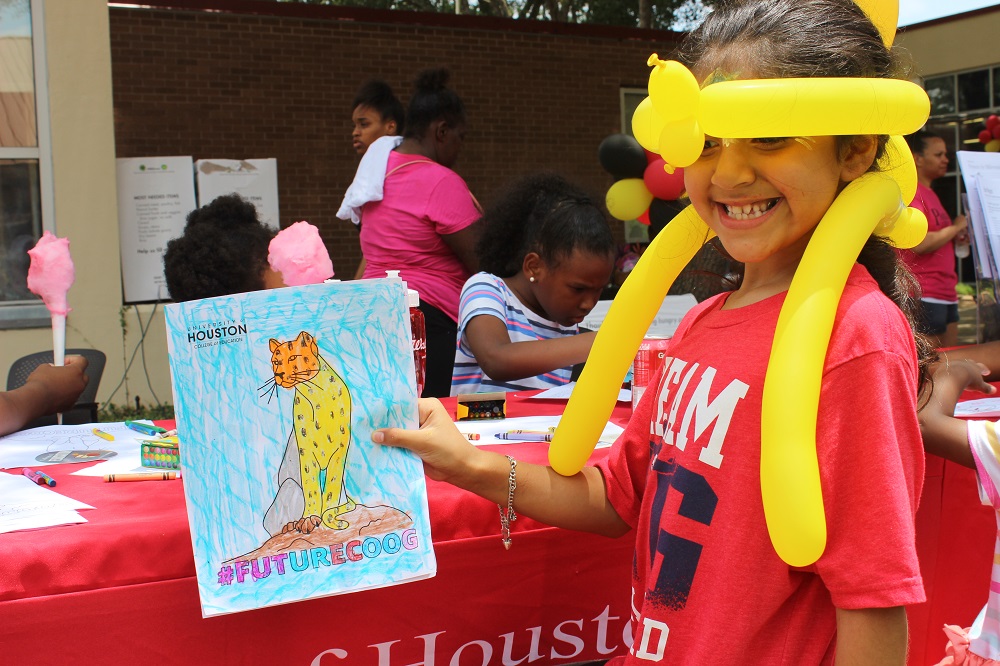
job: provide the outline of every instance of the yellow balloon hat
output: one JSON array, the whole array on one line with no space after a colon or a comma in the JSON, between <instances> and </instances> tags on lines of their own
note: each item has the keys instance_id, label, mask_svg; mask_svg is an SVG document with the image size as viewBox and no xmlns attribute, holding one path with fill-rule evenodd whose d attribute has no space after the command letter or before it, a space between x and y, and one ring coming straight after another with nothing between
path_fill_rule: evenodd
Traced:
<instances>
[{"instance_id":1,"label":"yellow balloon hat","mask_svg":"<svg viewBox=\"0 0 1000 666\"><path fill-rule=\"evenodd\" d=\"M916 191L917 177L912 155L900 135L918 130L929 116L929 99L920 87L905 81L885 79L789 79L725 81L700 89L692 73L679 63L660 60L654 53L650 58L649 97L641 101L633 117L633 134L645 149L659 153L670 166L685 167L699 158L706 135L729 139L776 136L891 135L877 173L866 174L845 187L815 229L779 314L762 397L761 485L767 528L777 554L792 566L808 566L822 555L826 542L826 526L816 448L816 422L823 366L835 314L848 274L867 238L873 233L888 238L899 248L913 247L925 237L927 226L923 213L906 207ZM669 287L712 232L690 205L661 231L624 282L599 331L582 374L555 433L549 452L550 465L560 474L573 475L585 465L613 409L622 380ZM896 0L858 0L889 46L895 33ZM628 206L616 199L615 208L628 213Z\"/></svg>"}]
</instances>

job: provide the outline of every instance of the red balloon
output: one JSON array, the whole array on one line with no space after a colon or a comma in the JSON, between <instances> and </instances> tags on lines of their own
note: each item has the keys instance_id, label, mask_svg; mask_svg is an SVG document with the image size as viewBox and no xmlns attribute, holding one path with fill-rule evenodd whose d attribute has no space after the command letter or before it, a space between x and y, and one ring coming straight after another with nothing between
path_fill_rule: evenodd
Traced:
<instances>
[{"instance_id":1,"label":"red balloon","mask_svg":"<svg viewBox=\"0 0 1000 666\"><path fill-rule=\"evenodd\" d=\"M662 160L660 155L651 151L644 149L647 161L647 165L657 160Z\"/></svg>"},{"instance_id":2,"label":"red balloon","mask_svg":"<svg viewBox=\"0 0 1000 666\"><path fill-rule=\"evenodd\" d=\"M649 213L648 209L636 218L641 224L650 225Z\"/></svg>"},{"instance_id":3,"label":"red balloon","mask_svg":"<svg viewBox=\"0 0 1000 666\"><path fill-rule=\"evenodd\" d=\"M988 129L983 129L978 135L978 139L980 143L985 144L992 140L993 138L992 132Z\"/></svg>"},{"instance_id":4,"label":"red balloon","mask_svg":"<svg viewBox=\"0 0 1000 666\"><path fill-rule=\"evenodd\" d=\"M1000 139L1000 123L997 123L992 129L992 139Z\"/></svg>"},{"instance_id":5,"label":"red balloon","mask_svg":"<svg viewBox=\"0 0 1000 666\"><path fill-rule=\"evenodd\" d=\"M989 115L986 120L986 125L987 129L993 130L994 126L1000 125L1000 116L994 115Z\"/></svg>"},{"instance_id":6,"label":"red balloon","mask_svg":"<svg viewBox=\"0 0 1000 666\"><path fill-rule=\"evenodd\" d=\"M684 191L683 169L677 167L672 175L665 171L665 163L663 159L657 159L649 164L644 173L643 179L647 188L655 198L671 201L678 199Z\"/></svg>"}]
</instances>

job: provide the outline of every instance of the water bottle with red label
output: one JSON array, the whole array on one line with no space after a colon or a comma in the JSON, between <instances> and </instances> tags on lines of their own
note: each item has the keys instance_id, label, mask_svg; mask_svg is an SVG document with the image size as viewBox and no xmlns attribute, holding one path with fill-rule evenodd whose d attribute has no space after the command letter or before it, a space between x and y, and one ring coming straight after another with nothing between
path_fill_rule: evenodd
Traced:
<instances>
[{"instance_id":1,"label":"water bottle with red label","mask_svg":"<svg viewBox=\"0 0 1000 666\"><path fill-rule=\"evenodd\" d=\"M419 309L419 295L416 290L408 289L409 310L413 347L417 392L418 397L422 394L425 382L426 360L426 330L424 313Z\"/></svg>"},{"instance_id":2,"label":"water bottle with red label","mask_svg":"<svg viewBox=\"0 0 1000 666\"><path fill-rule=\"evenodd\" d=\"M416 385L418 398L422 393L425 383L426 363L426 326L423 312L419 308L419 295L417 291L407 288L407 292L414 359ZM386 278L401 280L399 270L386 270ZM407 283L403 282L404 288Z\"/></svg>"}]
</instances>

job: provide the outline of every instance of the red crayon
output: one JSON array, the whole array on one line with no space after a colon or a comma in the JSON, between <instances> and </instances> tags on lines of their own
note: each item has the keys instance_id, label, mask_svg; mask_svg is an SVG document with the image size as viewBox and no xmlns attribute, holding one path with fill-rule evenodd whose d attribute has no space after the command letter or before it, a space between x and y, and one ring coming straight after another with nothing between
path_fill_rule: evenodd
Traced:
<instances>
[{"instance_id":1,"label":"red crayon","mask_svg":"<svg viewBox=\"0 0 1000 666\"><path fill-rule=\"evenodd\" d=\"M22 474L26 477L30 479L34 482L40 485L44 485L46 482L39 477L37 472L29 468L22 468Z\"/></svg>"},{"instance_id":2,"label":"red crayon","mask_svg":"<svg viewBox=\"0 0 1000 666\"><path fill-rule=\"evenodd\" d=\"M29 468L23 468L21 473L39 485L46 485L53 488L56 484L55 480L44 472L32 470Z\"/></svg>"}]
</instances>

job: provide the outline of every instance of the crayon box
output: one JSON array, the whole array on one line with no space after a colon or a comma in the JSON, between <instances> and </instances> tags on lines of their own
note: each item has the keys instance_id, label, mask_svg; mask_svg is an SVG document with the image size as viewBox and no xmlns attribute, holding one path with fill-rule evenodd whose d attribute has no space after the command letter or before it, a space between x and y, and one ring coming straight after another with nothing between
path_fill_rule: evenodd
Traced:
<instances>
[{"instance_id":1,"label":"crayon box","mask_svg":"<svg viewBox=\"0 0 1000 666\"><path fill-rule=\"evenodd\" d=\"M457 395L456 421L473 420L489 420L506 418L505 411L505 392L493 392L492 393L462 394Z\"/></svg>"}]
</instances>

